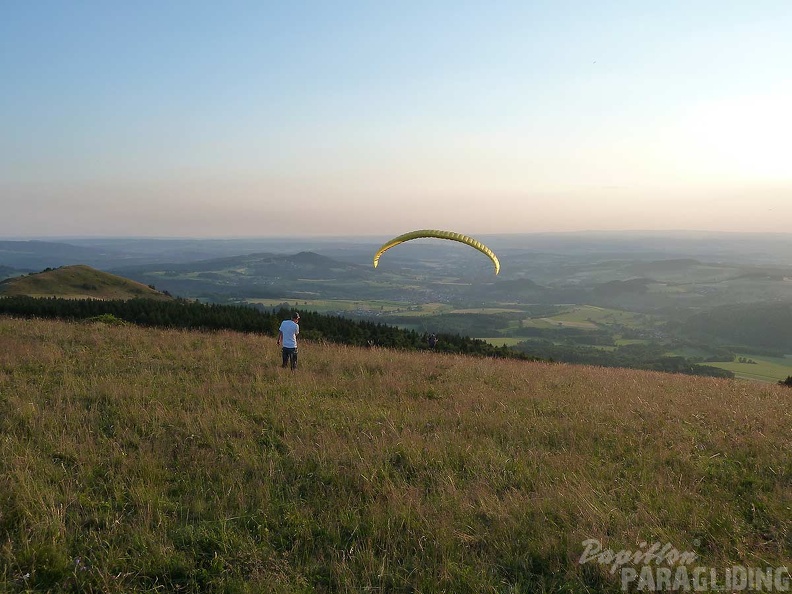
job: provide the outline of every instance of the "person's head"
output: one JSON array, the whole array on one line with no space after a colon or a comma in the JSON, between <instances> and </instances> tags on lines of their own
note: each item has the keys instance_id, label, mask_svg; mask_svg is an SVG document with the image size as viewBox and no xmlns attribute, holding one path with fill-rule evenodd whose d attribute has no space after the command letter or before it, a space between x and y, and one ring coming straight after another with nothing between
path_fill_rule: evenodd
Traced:
<instances>
[{"instance_id":1,"label":"person's head","mask_svg":"<svg viewBox=\"0 0 792 594\"><path fill-rule=\"evenodd\" d=\"M300 316L298 312L294 312L292 315L292 320L297 323L299 322Z\"/></svg>"}]
</instances>

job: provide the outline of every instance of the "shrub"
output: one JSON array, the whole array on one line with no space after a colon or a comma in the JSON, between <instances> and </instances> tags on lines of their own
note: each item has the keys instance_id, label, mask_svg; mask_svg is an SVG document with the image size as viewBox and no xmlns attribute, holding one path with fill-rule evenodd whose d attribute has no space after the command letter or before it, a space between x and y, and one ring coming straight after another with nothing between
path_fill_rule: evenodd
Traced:
<instances>
[{"instance_id":1,"label":"shrub","mask_svg":"<svg viewBox=\"0 0 792 594\"><path fill-rule=\"evenodd\" d=\"M128 324L123 320L118 318L112 314L105 313L100 315L85 319L86 323L100 323L117 326L122 326Z\"/></svg>"}]
</instances>

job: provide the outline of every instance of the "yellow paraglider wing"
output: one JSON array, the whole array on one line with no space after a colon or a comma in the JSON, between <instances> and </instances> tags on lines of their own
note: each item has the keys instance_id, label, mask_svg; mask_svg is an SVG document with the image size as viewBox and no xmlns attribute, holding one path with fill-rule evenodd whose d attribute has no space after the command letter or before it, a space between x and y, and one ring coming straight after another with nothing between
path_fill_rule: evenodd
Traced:
<instances>
[{"instance_id":1,"label":"yellow paraglider wing","mask_svg":"<svg viewBox=\"0 0 792 594\"><path fill-rule=\"evenodd\" d=\"M375 268L378 266L379 259L384 252L393 247L400 244L413 239L424 238L434 238L457 241L472 247L487 255L493 263L495 268L495 274L499 274L500 264L498 259L494 252L482 243L471 237L455 232L436 230L416 230L399 236L392 239L383 245L376 253L373 260L373 264Z\"/></svg>"}]
</instances>

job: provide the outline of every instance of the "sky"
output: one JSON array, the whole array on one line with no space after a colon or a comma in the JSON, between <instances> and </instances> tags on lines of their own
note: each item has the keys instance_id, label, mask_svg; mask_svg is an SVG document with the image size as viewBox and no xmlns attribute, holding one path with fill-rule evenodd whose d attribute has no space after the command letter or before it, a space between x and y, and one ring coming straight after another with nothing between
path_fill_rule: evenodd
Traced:
<instances>
[{"instance_id":1,"label":"sky","mask_svg":"<svg viewBox=\"0 0 792 594\"><path fill-rule=\"evenodd\" d=\"M478 234L600 230L685 230L787 232L792 220L792 7L790 0L548 1L319 2L4 0L0 12L0 237L112 236L209 237L396 235L412 229L435 228Z\"/></svg>"}]
</instances>

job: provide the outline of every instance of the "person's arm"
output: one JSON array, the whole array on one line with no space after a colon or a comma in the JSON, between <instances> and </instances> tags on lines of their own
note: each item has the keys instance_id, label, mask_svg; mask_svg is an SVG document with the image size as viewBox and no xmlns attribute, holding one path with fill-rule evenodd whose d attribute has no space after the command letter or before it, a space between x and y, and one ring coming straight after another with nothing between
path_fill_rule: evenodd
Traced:
<instances>
[{"instance_id":1,"label":"person's arm","mask_svg":"<svg viewBox=\"0 0 792 594\"><path fill-rule=\"evenodd\" d=\"M278 346L280 346L282 342L283 336L283 332L279 330L277 341Z\"/></svg>"}]
</instances>

